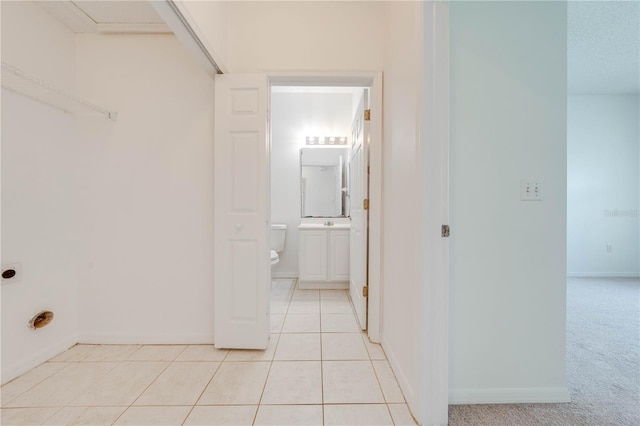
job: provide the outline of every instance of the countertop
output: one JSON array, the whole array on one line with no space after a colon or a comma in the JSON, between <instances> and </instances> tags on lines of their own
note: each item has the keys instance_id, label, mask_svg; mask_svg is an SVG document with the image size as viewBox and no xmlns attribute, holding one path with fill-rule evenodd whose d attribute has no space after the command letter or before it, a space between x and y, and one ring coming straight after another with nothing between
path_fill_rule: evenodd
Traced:
<instances>
[{"instance_id":1,"label":"countertop","mask_svg":"<svg viewBox=\"0 0 640 426\"><path fill-rule=\"evenodd\" d=\"M342 229L340 230L350 229L350 223L335 223L332 225L325 225L322 223L306 223L298 225L298 229L328 230L335 229Z\"/></svg>"}]
</instances>

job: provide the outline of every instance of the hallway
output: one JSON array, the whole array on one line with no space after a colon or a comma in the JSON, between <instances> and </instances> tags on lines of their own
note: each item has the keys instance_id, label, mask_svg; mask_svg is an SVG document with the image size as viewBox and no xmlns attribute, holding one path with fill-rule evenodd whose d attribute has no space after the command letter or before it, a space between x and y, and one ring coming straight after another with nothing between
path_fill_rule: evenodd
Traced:
<instances>
[{"instance_id":1,"label":"hallway","mask_svg":"<svg viewBox=\"0 0 640 426\"><path fill-rule=\"evenodd\" d=\"M267 350L219 350L210 345L77 345L2 387L2 425L122 424L249 425L400 425L415 424L381 346L368 342L367 336L359 330L347 292L343 290L298 290L293 279L279 279L272 282L271 305L271 339Z\"/></svg>"}]
</instances>

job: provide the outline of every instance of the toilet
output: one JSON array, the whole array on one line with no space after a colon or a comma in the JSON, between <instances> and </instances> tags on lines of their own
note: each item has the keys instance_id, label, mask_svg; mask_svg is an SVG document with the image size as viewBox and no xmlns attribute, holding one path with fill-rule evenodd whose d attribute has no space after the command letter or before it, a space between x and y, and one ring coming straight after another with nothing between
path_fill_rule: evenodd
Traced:
<instances>
[{"instance_id":1,"label":"toilet","mask_svg":"<svg viewBox=\"0 0 640 426\"><path fill-rule=\"evenodd\" d=\"M270 239L271 249L270 253L271 259L271 265L277 264L279 261L279 257L278 253L284 249L285 243L285 239L287 227L285 224L272 224L270 232Z\"/></svg>"}]
</instances>

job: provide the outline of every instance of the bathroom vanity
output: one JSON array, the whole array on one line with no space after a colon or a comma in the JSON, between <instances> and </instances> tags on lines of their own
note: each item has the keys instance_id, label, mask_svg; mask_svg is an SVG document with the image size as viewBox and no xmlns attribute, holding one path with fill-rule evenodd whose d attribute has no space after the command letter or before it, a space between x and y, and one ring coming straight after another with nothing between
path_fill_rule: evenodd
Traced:
<instances>
[{"instance_id":1,"label":"bathroom vanity","mask_svg":"<svg viewBox=\"0 0 640 426\"><path fill-rule=\"evenodd\" d=\"M328 225L321 223L305 223L298 226L299 236L299 289L349 289L350 247L350 226L347 222Z\"/></svg>"}]
</instances>

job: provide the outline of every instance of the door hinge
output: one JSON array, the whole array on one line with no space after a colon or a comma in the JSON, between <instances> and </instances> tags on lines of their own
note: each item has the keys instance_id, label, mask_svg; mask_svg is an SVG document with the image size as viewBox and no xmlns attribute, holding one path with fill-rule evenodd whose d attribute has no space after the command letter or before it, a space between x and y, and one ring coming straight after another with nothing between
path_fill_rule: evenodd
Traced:
<instances>
[{"instance_id":1,"label":"door hinge","mask_svg":"<svg viewBox=\"0 0 640 426\"><path fill-rule=\"evenodd\" d=\"M368 286L364 286L362 289L363 298L364 297L368 297Z\"/></svg>"},{"instance_id":2,"label":"door hinge","mask_svg":"<svg viewBox=\"0 0 640 426\"><path fill-rule=\"evenodd\" d=\"M370 109L366 109L365 111L364 109L364 120L366 121L370 121L371 114L371 110Z\"/></svg>"},{"instance_id":3,"label":"door hinge","mask_svg":"<svg viewBox=\"0 0 640 426\"><path fill-rule=\"evenodd\" d=\"M370 175L370 167L368 164L367 169L367 174Z\"/></svg>"},{"instance_id":4,"label":"door hinge","mask_svg":"<svg viewBox=\"0 0 640 426\"><path fill-rule=\"evenodd\" d=\"M369 208L369 201L368 199L364 199L363 202L363 208L364 210L368 210Z\"/></svg>"},{"instance_id":5,"label":"door hinge","mask_svg":"<svg viewBox=\"0 0 640 426\"><path fill-rule=\"evenodd\" d=\"M451 236L450 235L450 226L448 225L442 225L441 228L441 235L443 238Z\"/></svg>"}]
</instances>

